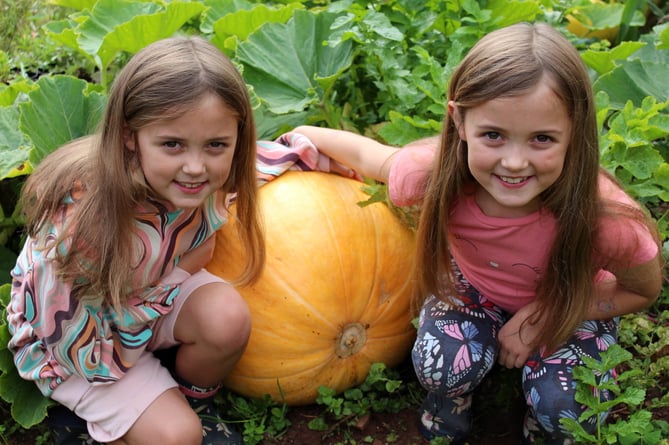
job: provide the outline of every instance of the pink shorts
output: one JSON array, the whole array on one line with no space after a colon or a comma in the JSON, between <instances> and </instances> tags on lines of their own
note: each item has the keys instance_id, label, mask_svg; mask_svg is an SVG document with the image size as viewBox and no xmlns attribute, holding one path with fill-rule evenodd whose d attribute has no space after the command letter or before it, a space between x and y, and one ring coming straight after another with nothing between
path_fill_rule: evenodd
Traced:
<instances>
[{"instance_id":1,"label":"pink shorts","mask_svg":"<svg viewBox=\"0 0 669 445\"><path fill-rule=\"evenodd\" d=\"M148 406L167 390L178 386L170 373L150 351L168 348L179 344L174 337L174 327L183 304L196 289L206 284L225 281L203 269L187 278L180 287L180 291L173 303L173 310L154 325L154 335L148 347L133 367L119 380L111 384L93 385L79 376L72 376L56 388L51 397L74 412L81 418L86 420L89 433L94 440L103 443L111 442L124 436Z\"/></svg>"}]
</instances>

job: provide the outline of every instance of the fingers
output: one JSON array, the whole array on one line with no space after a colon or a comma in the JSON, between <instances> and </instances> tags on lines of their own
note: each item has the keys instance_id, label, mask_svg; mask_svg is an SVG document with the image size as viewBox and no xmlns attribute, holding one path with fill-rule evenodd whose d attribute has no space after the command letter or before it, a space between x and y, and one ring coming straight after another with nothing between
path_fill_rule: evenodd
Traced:
<instances>
[{"instance_id":1,"label":"fingers","mask_svg":"<svg viewBox=\"0 0 669 445\"><path fill-rule=\"evenodd\" d=\"M501 351L498 358L498 363L508 369L517 368L522 368L528 358L523 355L510 353L505 351Z\"/></svg>"},{"instance_id":2,"label":"fingers","mask_svg":"<svg viewBox=\"0 0 669 445\"><path fill-rule=\"evenodd\" d=\"M355 171L352 169L332 159L330 161L330 171L337 174L341 176L352 178L355 177Z\"/></svg>"}]
</instances>

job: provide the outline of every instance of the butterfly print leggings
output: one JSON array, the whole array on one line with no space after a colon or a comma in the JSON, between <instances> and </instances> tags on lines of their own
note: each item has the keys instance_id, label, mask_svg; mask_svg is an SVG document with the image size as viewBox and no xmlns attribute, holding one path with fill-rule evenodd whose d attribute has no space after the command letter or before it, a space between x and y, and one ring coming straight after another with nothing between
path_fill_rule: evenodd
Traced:
<instances>
[{"instance_id":1,"label":"butterfly print leggings","mask_svg":"<svg viewBox=\"0 0 669 445\"><path fill-rule=\"evenodd\" d=\"M469 432L472 393L494 366L499 349L497 335L509 315L484 297L456 270L459 292L457 305L451 305L431 296L424 303L420 314L417 338L412 351L412 359L419 382L428 392L421 411L421 431L425 437L447 436L457 443L463 440ZM581 357L587 356L599 359L599 354L617 340L617 320L601 321L587 321L581 324L569 341L553 353L546 355L535 354L529 357L522 370L522 387L528 407L524 427L525 443L534 443L539 436L545 444L572 444L570 436L558 419L567 418L577 420L585 408L575 401L575 382L572 377L572 368L583 364ZM581 423L588 433L596 430L596 418L591 418ZM603 400L609 400L614 396L607 392L598 395ZM615 378L612 372L601 377L602 381Z\"/></svg>"}]
</instances>

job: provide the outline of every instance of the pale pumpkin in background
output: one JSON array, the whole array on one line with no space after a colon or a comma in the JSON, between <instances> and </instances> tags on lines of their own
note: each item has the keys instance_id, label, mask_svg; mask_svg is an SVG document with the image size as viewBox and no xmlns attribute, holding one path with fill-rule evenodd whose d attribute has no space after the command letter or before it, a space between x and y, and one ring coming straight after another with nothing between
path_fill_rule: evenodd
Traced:
<instances>
[{"instance_id":1,"label":"pale pumpkin in background","mask_svg":"<svg viewBox=\"0 0 669 445\"><path fill-rule=\"evenodd\" d=\"M407 358L415 335L412 319L409 282L414 246L413 233L403 225L384 203L376 203L363 207L357 204L370 198L361 189L364 183L332 174L316 172L289 172L260 188L259 201L266 232L267 262L261 277L254 285L238 289L249 305L252 316L252 330L247 350L224 384L229 388L247 397L261 397L267 393L276 401L283 401L290 405L301 405L315 402L321 385L340 391L362 384L372 363L382 362L391 368ZM232 219L217 235L214 256L207 269L229 281L239 275L243 256Z\"/></svg>"}]
</instances>

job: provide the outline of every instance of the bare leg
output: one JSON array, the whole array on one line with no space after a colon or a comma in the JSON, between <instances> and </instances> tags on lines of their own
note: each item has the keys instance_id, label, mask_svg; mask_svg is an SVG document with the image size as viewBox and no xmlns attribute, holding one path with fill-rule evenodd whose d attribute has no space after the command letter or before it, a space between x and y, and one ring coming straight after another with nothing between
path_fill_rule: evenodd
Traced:
<instances>
[{"instance_id":1,"label":"bare leg","mask_svg":"<svg viewBox=\"0 0 669 445\"><path fill-rule=\"evenodd\" d=\"M250 312L244 300L231 285L220 283L210 283L199 288L191 294L181 310L175 326L174 337L182 343L178 350L176 360L176 375L189 382L202 387L213 387L219 384L239 360L247 345L251 327Z\"/></svg>"},{"instance_id":2,"label":"bare leg","mask_svg":"<svg viewBox=\"0 0 669 445\"><path fill-rule=\"evenodd\" d=\"M110 445L202 445L202 429L200 419L191 408L185 398L178 389L173 388L160 395L140 416L130 429L127 434L120 439L110 443Z\"/></svg>"}]
</instances>

